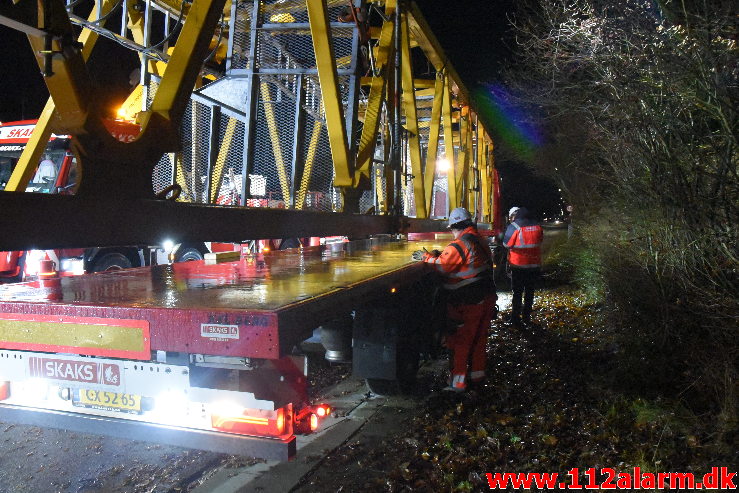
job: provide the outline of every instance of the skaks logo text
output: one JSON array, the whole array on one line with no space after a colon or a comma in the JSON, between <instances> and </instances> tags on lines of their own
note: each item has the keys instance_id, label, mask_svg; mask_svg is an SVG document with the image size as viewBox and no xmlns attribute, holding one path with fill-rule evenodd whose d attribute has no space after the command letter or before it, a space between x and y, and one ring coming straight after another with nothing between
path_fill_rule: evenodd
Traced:
<instances>
[{"instance_id":1,"label":"skaks logo text","mask_svg":"<svg viewBox=\"0 0 739 493\"><path fill-rule=\"evenodd\" d=\"M224 341L230 339L239 339L239 325L211 324L201 324L201 337L216 341Z\"/></svg>"},{"instance_id":2,"label":"skaks logo text","mask_svg":"<svg viewBox=\"0 0 739 493\"><path fill-rule=\"evenodd\" d=\"M121 386L121 368L115 364L97 362L86 360L70 360L36 357L29 357L29 372L31 377L38 377L46 379L116 386Z\"/></svg>"}]
</instances>

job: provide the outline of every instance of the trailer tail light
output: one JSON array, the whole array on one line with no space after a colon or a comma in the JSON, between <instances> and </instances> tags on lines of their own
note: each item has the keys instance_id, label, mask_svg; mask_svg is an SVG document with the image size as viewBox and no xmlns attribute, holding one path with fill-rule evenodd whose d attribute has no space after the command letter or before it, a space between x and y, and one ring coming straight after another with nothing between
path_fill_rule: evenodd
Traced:
<instances>
[{"instance_id":1,"label":"trailer tail light","mask_svg":"<svg viewBox=\"0 0 739 493\"><path fill-rule=\"evenodd\" d=\"M296 433L305 434L311 433L317 430L321 420L329 415L331 410L330 406L321 403L320 405L308 406L300 411L295 419L296 424L295 425Z\"/></svg>"},{"instance_id":2,"label":"trailer tail light","mask_svg":"<svg viewBox=\"0 0 739 493\"><path fill-rule=\"evenodd\" d=\"M293 434L292 417L292 405L274 410L276 411L249 409L234 410L227 405L214 410L211 416L211 423L213 428L221 431L246 435L266 436L270 437L287 438Z\"/></svg>"},{"instance_id":3,"label":"trailer tail light","mask_svg":"<svg viewBox=\"0 0 739 493\"><path fill-rule=\"evenodd\" d=\"M41 279L47 279L57 277L57 273L54 261L48 258L40 261L39 264L38 277Z\"/></svg>"},{"instance_id":4,"label":"trailer tail light","mask_svg":"<svg viewBox=\"0 0 739 493\"><path fill-rule=\"evenodd\" d=\"M10 395L10 382L8 381L0 381L0 401L3 400L7 399Z\"/></svg>"}]
</instances>

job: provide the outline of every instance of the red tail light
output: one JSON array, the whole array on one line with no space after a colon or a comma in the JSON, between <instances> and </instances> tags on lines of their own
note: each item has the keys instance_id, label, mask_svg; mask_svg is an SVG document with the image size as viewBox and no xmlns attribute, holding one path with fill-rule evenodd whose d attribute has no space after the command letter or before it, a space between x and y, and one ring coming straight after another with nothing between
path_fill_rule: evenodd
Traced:
<instances>
[{"instance_id":1,"label":"red tail light","mask_svg":"<svg viewBox=\"0 0 739 493\"><path fill-rule=\"evenodd\" d=\"M57 277L57 272L55 268L55 263L50 259L48 259L48 253L47 258L39 262L39 269L38 274L39 278L50 278Z\"/></svg>"},{"instance_id":2,"label":"red tail light","mask_svg":"<svg viewBox=\"0 0 739 493\"><path fill-rule=\"evenodd\" d=\"M3 400L7 399L10 395L10 382L6 381L0 381L0 401Z\"/></svg>"},{"instance_id":3,"label":"red tail light","mask_svg":"<svg viewBox=\"0 0 739 493\"><path fill-rule=\"evenodd\" d=\"M321 405L309 406L302 409L295 417L295 429L296 433L307 434L316 431L320 423L320 420L326 417L331 413L331 407L325 404L319 404Z\"/></svg>"},{"instance_id":4,"label":"red tail light","mask_svg":"<svg viewBox=\"0 0 739 493\"><path fill-rule=\"evenodd\" d=\"M243 409L241 413L228 412L224 414L216 411L211 416L211 424L214 429L227 432L248 435L264 436L286 438L293 434L292 417L292 406L289 405L274 411L250 409Z\"/></svg>"}]
</instances>

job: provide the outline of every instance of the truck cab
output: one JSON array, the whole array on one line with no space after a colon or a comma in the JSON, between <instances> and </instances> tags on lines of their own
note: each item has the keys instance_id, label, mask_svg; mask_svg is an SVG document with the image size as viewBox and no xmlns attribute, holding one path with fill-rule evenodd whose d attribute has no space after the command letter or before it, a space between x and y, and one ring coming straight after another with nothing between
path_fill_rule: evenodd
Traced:
<instances>
[{"instance_id":1,"label":"truck cab","mask_svg":"<svg viewBox=\"0 0 739 493\"><path fill-rule=\"evenodd\" d=\"M38 277L42 260L51 260L60 277L149 265L153 262L166 262L170 260L182 261L202 259L204 254L210 251L204 243L166 246L123 246L119 247L16 251L0 251L0 282L17 282ZM25 189L25 193L74 194L77 183L78 171L77 160L72 150L72 140L70 136L52 134L33 177ZM0 123L0 191L4 191L36 125L37 119ZM106 125L113 136L122 141L128 142L136 138L140 130L138 125L123 121L107 121Z\"/></svg>"}]
</instances>

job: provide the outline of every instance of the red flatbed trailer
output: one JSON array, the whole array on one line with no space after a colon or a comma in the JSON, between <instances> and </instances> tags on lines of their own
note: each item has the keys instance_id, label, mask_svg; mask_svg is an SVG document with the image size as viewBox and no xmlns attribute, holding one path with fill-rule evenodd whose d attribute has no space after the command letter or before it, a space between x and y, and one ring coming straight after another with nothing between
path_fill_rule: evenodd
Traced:
<instances>
[{"instance_id":1,"label":"red flatbed trailer","mask_svg":"<svg viewBox=\"0 0 739 493\"><path fill-rule=\"evenodd\" d=\"M291 355L293 348L309 337L316 327L359 306L367 306L410 287L423 276L423 266L409 258L415 248L442 248L447 240L413 242L379 239L274 252L223 262L205 260L0 286L0 418L72 429L150 439L176 445L287 460L295 451L294 433L300 410L309 405L305 389L306 358ZM130 406L105 402L124 397Z\"/></svg>"}]
</instances>

